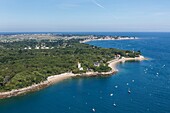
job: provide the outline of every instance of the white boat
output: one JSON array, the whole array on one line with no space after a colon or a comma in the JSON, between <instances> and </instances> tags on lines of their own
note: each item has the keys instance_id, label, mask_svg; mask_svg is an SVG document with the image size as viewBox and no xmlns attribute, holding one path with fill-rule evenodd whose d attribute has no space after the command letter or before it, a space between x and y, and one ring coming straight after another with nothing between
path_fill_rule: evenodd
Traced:
<instances>
[{"instance_id":1,"label":"white boat","mask_svg":"<svg viewBox=\"0 0 170 113\"><path fill-rule=\"evenodd\" d=\"M115 108L116 106L115 101L113 105Z\"/></svg>"},{"instance_id":2,"label":"white boat","mask_svg":"<svg viewBox=\"0 0 170 113\"><path fill-rule=\"evenodd\" d=\"M92 111L95 112L96 111L93 107Z\"/></svg>"},{"instance_id":3,"label":"white boat","mask_svg":"<svg viewBox=\"0 0 170 113\"><path fill-rule=\"evenodd\" d=\"M128 91L129 95L131 93L130 89L129 87Z\"/></svg>"}]
</instances>

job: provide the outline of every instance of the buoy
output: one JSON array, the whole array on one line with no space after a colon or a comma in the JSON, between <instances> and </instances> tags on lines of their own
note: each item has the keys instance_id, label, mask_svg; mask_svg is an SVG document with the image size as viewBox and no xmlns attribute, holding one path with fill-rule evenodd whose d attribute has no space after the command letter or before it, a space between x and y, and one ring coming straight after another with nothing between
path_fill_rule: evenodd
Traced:
<instances>
[{"instance_id":1,"label":"buoy","mask_svg":"<svg viewBox=\"0 0 170 113\"><path fill-rule=\"evenodd\" d=\"M113 96L113 94L110 94L110 96Z\"/></svg>"}]
</instances>

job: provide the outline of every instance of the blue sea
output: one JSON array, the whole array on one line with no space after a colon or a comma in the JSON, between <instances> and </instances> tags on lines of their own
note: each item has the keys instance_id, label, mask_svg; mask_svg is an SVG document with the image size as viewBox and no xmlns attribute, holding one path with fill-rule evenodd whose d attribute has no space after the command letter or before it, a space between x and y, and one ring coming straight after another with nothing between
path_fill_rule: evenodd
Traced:
<instances>
[{"instance_id":1,"label":"blue sea","mask_svg":"<svg viewBox=\"0 0 170 113\"><path fill-rule=\"evenodd\" d=\"M149 60L140 62L128 62L117 65L119 72L113 76L105 77L93 77L89 78L69 79L39 91L27 94L27 95L0 100L0 113L92 113L94 108L96 113L170 113L170 33L141 33L132 33L125 32L113 33L106 33L76 33L79 34L92 34L101 35L124 36L135 36L140 39L134 40L105 41L96 41L88 42L88 44L95 45L100 47L109 48L116 48L130 50L140 50L144 56L149 58ZM130 89L131 93L128 93L128 89Z\"/></svg>"}]
</instances>

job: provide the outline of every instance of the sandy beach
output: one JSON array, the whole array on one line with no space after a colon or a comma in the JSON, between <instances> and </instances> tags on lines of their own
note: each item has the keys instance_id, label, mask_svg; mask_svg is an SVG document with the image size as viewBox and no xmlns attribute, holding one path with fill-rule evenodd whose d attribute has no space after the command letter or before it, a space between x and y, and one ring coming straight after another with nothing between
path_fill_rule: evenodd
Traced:
<instances>
[{"instance_id":1,"label":"sandy beach","mask_svg":"<svg viewBox=\"0 0 170 113\"><path fill-rule=\"evenodd\" d=\"M120 59L115 59L108 62L108 65L111 69L112 67L112 72L117 72L118 70L116 67L117 64L123 62L123 63L127 61L139 61L146 60L148 59L143 56L138 56L140 57L130 58L124 58L124 57Z\"/></svg>"},{"instance_id":2,"label":"sandy beach","mask_svg":"<svg viewBox=\"0 0 170 113\"><path fill-rule=\"evenodd\" d=\"M31 86L19 89L11 90L13 91L1 92L0 95L0 99L14 97L12 96L17 96L23 94L25 94L29 92L37 91L44 88L56 83L60 82L66 79L70 79L69 78L80 76L78 77L86 76L90 77L90 76L107 75L112 75L117 72L118 72L117 68L116 67L117 64L122 62L131 61L140 61L145 60L147 59L142 56L134 58L127 58L115 59L108 62L108 65L112 70L108 72L88 72L81 74L74 74L70 72L69 73L65 73L61 74L48 77L47 80L38 84L35 84Z\"/></svg>"},{"instance_id":3,"label":"sandy beach","mask_svg":"<svg viewBox=\"0 0 170 113\"><path fill-rule=\"evenodd\" d=\"M38 84L34 84L34 85L19 89L11 90L13 91L1 92L0 95L0 99L5 98L7 98L20 95L23 94L27 94L25 93L36 91L49 86L50 85L55 84L53 83L57 83L66 79L76 76L75 74L71 73L63 73L63 74L51 76L47 78L47 80Z\"/></svg>"}]
</instances>

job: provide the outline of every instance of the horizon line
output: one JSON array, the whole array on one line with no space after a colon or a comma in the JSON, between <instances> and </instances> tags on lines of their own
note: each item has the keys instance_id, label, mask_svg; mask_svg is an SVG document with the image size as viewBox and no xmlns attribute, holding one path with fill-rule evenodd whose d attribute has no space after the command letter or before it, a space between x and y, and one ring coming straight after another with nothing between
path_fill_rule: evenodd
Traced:
<instances>
[{"instance_id":1,"label":"horizon line","mask_svg":"<svg viewBox=\"0 0 170 113\"><path fill-rule=\"evenodd\" d=\"M3 32L5 31L0 31L0 33L31 33L29 32L34 33L55 33L53 32L58 33L56 32L61 33L84 33L82 32L87 33L99 33L99 32L103 33L101 32L106 33L110 33L113 32L111 33L116 32L114 33L123 32L135 32L133 33L138 32L138 33L142 32L140 33L144 32L147 33L145 32L152 33L152 32L159 33L170 33L170 31L7 31Z\"/></svg>"}]
</instances>

